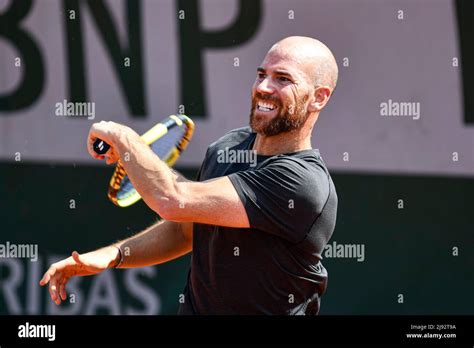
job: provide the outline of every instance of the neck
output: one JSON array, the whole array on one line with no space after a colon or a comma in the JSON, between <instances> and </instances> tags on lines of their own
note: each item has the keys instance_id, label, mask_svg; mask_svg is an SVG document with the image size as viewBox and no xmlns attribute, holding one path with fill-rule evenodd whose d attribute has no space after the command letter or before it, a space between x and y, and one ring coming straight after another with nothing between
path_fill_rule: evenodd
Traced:
<instances>
[{"instance_id":1,"label":"neck","mask_svg":"<svg viewBox=\"0 0 474 348\"><path fill-rule=\"evenodd\" d=\"M253 147L257 154L267 156L275 155L285 153L290 153L304 150L312 148L311 143L311 131L307 132L303 132L299 130L282 133L274 136L266 136L259 134L257 134Z\"/></svg>"}]
</instances>

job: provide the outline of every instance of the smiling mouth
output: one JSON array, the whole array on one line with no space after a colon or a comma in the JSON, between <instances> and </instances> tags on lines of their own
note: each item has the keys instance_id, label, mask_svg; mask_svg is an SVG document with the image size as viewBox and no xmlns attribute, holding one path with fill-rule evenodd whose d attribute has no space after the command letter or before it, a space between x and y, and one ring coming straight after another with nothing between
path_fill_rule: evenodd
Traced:
<instances>
[{"instance_id":1,"label":"smiling mouth","mask_svg":"<svg viewBox=\"0 0 474 348\"><path fill-rule=\"evenodd\" d=\"M277 107L275 104L267 102L259 101L257 104L257 110L261 111L262 112L270 112L276 109Z\"/></svg>"}]
</instances>

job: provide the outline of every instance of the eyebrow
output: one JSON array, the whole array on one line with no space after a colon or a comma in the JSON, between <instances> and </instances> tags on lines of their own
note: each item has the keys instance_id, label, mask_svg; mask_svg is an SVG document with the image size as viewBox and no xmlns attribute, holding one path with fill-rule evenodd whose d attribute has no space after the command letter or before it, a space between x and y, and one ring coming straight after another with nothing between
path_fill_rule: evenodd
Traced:
<instances>
[{"instance_id":1,"label":"eyebrow","mask_svg":"<svg viewBox=\"0 0 474 348\"><path fill-rule=\"evenodd\" d=\"M285 70L280 69L276 69L275 71L274 69L274 74L281 76L285 76L291 78L289 79L294 79L294 78L291 74L291 73ZM262 73L266 73L266 71L263 67L259 67L258 66L257 71Z\"/></svg>"}]
</instances>

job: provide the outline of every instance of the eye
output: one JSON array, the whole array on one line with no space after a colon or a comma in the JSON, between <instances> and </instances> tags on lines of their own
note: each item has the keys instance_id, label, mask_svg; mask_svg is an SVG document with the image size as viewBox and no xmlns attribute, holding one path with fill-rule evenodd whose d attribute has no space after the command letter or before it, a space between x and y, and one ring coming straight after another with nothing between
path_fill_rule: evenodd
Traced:
<instances>
[{"instance_id":1,"label":"eye","mask_svg":"<svg viewBox=\"0 0 474 348\"><path fill-rule=\"evenodd\" d=\"M261 79L265 78L265 74L262 72L258 72L257 75L259 79Z\"/></svg>"},{"instance_id":2,"label":"eye","mask_svg":"<svg viewBox=\"0 0 474 348\"><path fill-rule=\"evenodd\" d=\"M283 76L279 76L281 77L278 77L278 80L282 82L290 82L292 81L288 78Z\"/></svg>"}]
</instances>

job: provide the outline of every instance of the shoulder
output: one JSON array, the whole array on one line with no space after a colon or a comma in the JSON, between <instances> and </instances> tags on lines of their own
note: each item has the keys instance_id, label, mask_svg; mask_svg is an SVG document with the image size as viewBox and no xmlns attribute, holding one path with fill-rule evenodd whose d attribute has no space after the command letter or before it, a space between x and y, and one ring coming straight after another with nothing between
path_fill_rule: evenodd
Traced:
<instances>
[{"instance_id":1,"label":"shoulder","mask_svg":"<svg viewBox=\"0 0 474 348\"><path fill-rule=\"evenodd\" d=\"M273 157L266 163L265 167L267 171L274 179L279 180L283 187L291 187L292 191L309 202L317 200L319 205L325 201L329 195L333 184L328 171L317 150L294 155L281 155Z\"/></svg>"},{"instance_id":2,"label":"shoulder","mask_svg":"<svg viewBox=\"0 0 474 348\"><path fill-rule=\"evenodd\" d=\"M209 145L208 151L216 151L223 148L228 147L233 147L239 144L248 139L252 132L251 128L247 126L248 127L243 127L231 130L224 135L220 138Z\"/></svg>"},{"instance_id":3,"label":"shoulder","mask_svg":"<svg viewBox=\"0 0 474 348\"><path fill-rule=\"evenodd\" d=\"M265 162L265 167L279 170L294 176L301 177L301 179L312 180L316 177L321 176L328 178L329 174L323 161L317 150L306 150L299 153L291 154L283 154L275 156Z\"/></svg>"},{"instance_id":4,"label":"shoulder","mask_svg":"<svg viewBox=\"0 0 474 348\"><path fill-rule=\"evenodd\" d=\"M252 131L250 127L242 127L240 128L234 129L228 132L208 146L203 162L201 166L200 172L204 174L201 176L206 179L218 176L222 176L225 174L222 171L214 172L218 158L220 152L225 151L228 149L244 149L248 145ZM200 179L201 175L199 175Z\"/></svg>"}]
</instances>

